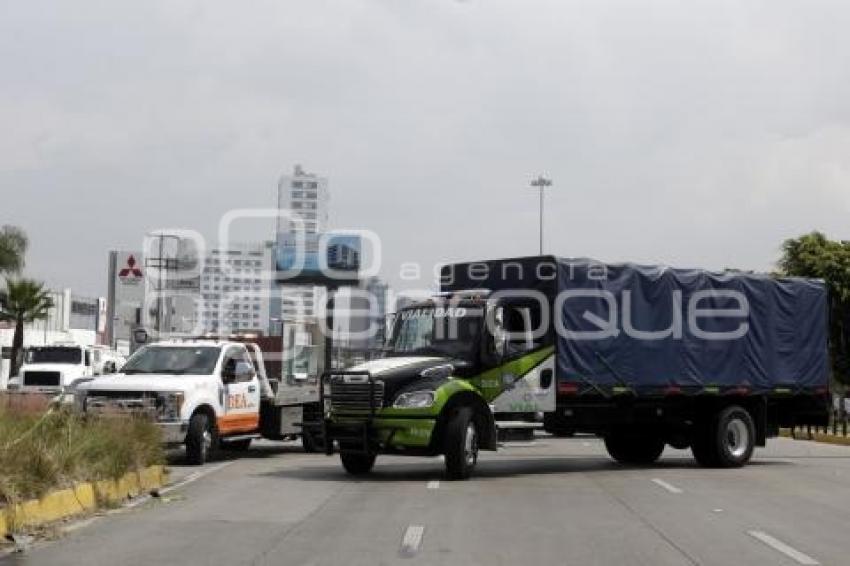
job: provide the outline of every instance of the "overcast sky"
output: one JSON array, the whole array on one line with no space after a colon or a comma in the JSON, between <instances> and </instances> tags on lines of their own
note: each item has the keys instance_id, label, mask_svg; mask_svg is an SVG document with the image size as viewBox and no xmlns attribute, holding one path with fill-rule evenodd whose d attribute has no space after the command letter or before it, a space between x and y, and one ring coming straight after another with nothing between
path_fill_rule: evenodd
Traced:
<instances>
[{"instance_id":1,"label":"overcast sky","mask_svg":"<svg viewBox=\"0 0 850 566\"><path fill-rule=\"evenodd\" d=\"M547 200L546 250L561 255L715 268L771 269L782 240L817 228L836 238L850 238L850 8L848 2L746 1L617 2L554 0L377 0L228 2L0 1L0 224L19 224L32 238L26 273L84 294L105 294L108 249L138 249L146 230L182 226L213 235L220 215L233 208L275 205L277 179L297 163L330 179L333 227L374 229L383 239L383 274L395 287L410 286L399 278L400 262L463 260L534 254L537 249L537 195L527 184L539 172L555 179ZM271 238L271 226L260 222L242 227L244 238Z\"/></svg>"}]
</instances>

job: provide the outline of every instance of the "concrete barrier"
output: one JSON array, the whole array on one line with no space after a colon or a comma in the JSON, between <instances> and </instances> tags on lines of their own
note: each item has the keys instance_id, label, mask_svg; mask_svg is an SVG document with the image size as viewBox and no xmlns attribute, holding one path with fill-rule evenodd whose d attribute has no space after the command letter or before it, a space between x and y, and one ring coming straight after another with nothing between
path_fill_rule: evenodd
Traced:
<instances>
[{"instance_id":1,"label":"concrete barrier","mask_svg":"<svg viewBox=\"0 0 850 566\"><path fill-rule=\"evenodd\" d=\"M52 491L40 498L22 502L0 508L0 537L5 537L8 533L37 528L62 519L86 514L102 507L114 506L128 499L163 486L167 482L168 472L162 465L156 465L135 472L131 472L116 480L104 480L80 483L71 488L60 489Z\"/></svg>"}]
</instances>

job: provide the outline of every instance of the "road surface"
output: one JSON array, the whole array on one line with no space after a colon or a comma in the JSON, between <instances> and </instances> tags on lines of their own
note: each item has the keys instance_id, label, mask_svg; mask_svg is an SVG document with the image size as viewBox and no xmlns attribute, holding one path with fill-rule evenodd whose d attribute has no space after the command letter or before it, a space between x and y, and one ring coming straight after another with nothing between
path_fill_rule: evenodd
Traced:
<instances>
[{"instance_id":1,"label":"road surface","mask_svg":"<svg viewBox=\"0 0 850 566\"><path fill-rule=\"evenodd\" d=\"M608 458L600 441L593 438L556 439L543 436L533 443L515 443L499 453L483 453L476 476L468 482L443 481L441 460L381 457L372 475L360 481L345 476L336 457L302 454L293 446L262 444L239 459L204 466L205 477L169 492L166 497L96 520L52 542L39 543L24 554L8 557L3 564L66 565L166 565L175 564L376 565L380 564L535 565L563 564L590 565L639 564L653 565L743 565L850 564L850 448L783 439L771 440L746 469L708 470L695 467L687 451L668 450L657 466L643 469L619 467ZM198 470L178 467L174 475L181 479Z\"/></svg>"}]
</instances>

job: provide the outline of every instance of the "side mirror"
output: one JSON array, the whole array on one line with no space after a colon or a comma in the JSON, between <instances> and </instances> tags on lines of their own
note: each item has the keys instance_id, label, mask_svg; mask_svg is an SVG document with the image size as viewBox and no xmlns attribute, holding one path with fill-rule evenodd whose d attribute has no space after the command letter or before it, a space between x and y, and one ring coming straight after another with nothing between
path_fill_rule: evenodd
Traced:
<instances>
[{"instance_id":1,"label":"side mirror","mask_svg":"<svg viewBox=\"0 0 850 566\"><path fill-rule=\"evenodd\" d=\"M507 334L504 329L504 309L501 307L497 307L494 312L493 329L492 333L493 341L493 350L498 358L500 359L504 358L507 352Z\"/></svg>"},{"instance_id":2,"label":"side mirror","mask_svg":"<svg viewBox=\"0 0 850 566\"><path fill-rule=\"evenodd\" d=\"M228 384L235 382L237 377L236 372L236 361L233 359L228 359L225 363L222 369L221 375L223 383Z\"/></svg>"},{"instance_id":3,"label":"side mirror","mask_svg":"<svg viewBox=\"0 0 850 566\"><path fill-rule=\"evenodd\" d=\"M237 379L251 379L254 375L254 369L251 363L243 361L237 361L235 368L235 375Z\"/></svg>"},{"instance_id":4,"label":"side mirror","mask_svg":"<svg viewBox=\"0 0 850 566\"><path fill-rule=\"evenodd\" d=\"M500 331L495 333L493 337L494 342L493 347L494 347L494 351L499 358L504 358L506 354L507 350L506 343L506 337L504 332Z\"/></svg>"},{"instance_id":5,"label":"side mirror","mask_svg":"<svg viewBox=\"0 0 850 566\"><path fill-rule=\"evenodd\" d=\"M226 362L222 372L222 381L226 384L234 383L243 379L248 379L254 376L253 366L249 363L244 361L239 361L231 359Z\"/></svg>"}]
</instances>

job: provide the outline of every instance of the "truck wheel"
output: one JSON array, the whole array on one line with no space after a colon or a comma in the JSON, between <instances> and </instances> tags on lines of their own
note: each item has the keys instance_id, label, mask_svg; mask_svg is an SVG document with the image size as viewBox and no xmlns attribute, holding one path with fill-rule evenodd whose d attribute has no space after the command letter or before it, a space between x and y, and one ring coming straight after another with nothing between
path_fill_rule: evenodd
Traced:
<instances>
[{"instance_id":1,"label":"truck wheel","mask_svg":"<svg viewBox=\"0 0 850 566\"><path fill-rule=\"evenodd\" d=\"M746 410L739 406L734 405L724 409L699 432L692 448L695 459L703 466L708 467L731 468L740 467L746 464L751 458L755 445L755 426L752 418Z\"/></svg>"},{"instance_id":2,"label":"truck wheel","mask_svg":"<svg viewBox=\"0 0 850 566\"><path fill-rule=\"evenodd\" d=\"M251 437L246 439L243 439L234 441L224 442L222 443L222 447L227 450L240 452L247 451L250 447L252 441Z\"/></svg>"},{"instance_id":3,"label":"truck wheel","mask_svg":"<svg viewBox=\"0 0 850 566\"><path fill-rule=\"evenodd\" d=\"M479 433L474 418L473 410L468 407L462 407L451 417L445 430L445 436L444 449L446 472L448 478L458 480L469 479L477 462L479 447Z\"/></svg>"},{"instance_id":4,"label":"truck wheel","mask_svg":"<svg viewBox=\"0 0 850 566\"><path fill-rule=\"evenodd\" d=\"M347 473L357 476L368 474L373 467L376 459L376 454L368 454L348 452L341 452L340 456L342 464Z\"/></svg>"},{"instance_id":5,"label":"truck wheel","mask_svg":"<svg viewBox=\"0 0 850 566\"><path fill-rule=\"evenodd\" d=\"M654 463L660 456L663 451L665 444L661 438L652 434L642 435L638 433L629 434L620 432L614 432L605 436L604 440L607 451L614 460L622 464L631 465L646 465Z\"/></svg>"},{"instance_id":6,"label":"truck wheel","mask_svg":"<svg viewBox=\"0 0 850 566\"><path fill-rule=\"evenodd\" d=\"M212 458L218 445L217 431L207 415L203 413L196 413L191 418L188 429L185 443L186 445L186 457L189 464L194 465L202 465Z\"/></svg>"}]
</instances>

